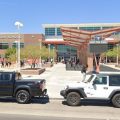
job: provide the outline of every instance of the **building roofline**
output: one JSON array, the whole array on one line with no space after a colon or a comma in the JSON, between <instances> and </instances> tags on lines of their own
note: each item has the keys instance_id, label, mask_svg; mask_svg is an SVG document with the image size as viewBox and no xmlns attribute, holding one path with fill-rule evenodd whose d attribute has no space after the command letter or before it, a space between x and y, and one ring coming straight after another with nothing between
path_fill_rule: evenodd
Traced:
<instances>
[{"instance_id":1,"label":"building roofline","mask_svg":"<svg viewBox=\"0 0 120 120\"><path fill-rule=\"evenodd\" d=\"M30 35L45 35L42 33L19 33L22 35L27 35L25 34ZM11 34L9 35L15 34L19 34L17 32L15 33L0 33L1 36L1 34L4 35Z\"/></svg>"},{"instance_id":2,"label":"building roofline","mask_svg":"<svg viewBox=\"0 0 120 120\"><path fill-rule=\"evenodd\" d=\"M120 26L120 23L84 23L80 24L42 24L43 29L44 28L49 27L47 28L52 27L62 27L60 26L69 27L97 27L106 26L104 27L111 26Z\"/></svg>"},{"instance_id":3,"label":"building roofline","mask_svg":"<svg viewBox=\"0 0 120 120\"><path fill-rule=\"evenodd\" d=\"M18 34L18 32L13 33L7 32L9 33L0 33L1 34Z\"/></svg>"}]
</instances>

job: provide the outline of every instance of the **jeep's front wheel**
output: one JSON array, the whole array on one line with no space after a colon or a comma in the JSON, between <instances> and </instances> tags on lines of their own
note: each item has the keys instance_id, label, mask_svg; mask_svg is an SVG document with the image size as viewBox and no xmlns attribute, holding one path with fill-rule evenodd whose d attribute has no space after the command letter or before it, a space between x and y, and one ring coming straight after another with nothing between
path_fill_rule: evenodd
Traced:
<instances>
[{"instance_id":1,"label":"jeep's front wheel","mask_svg":"<svg viewBox=\"0 0 120 120\"><path fill-rule=\"evenodd\" d=\"M71 92L69 93L68 93L67 97L66 101L67 99L67 104L71 106L78 106L80 103L80 94L76 92Z\"/></svg>"},{"instance_id":2,"label":"jeep's front wheel","mask_svg":"<svg viewBox=\"0 0 120 120\"><path fill-rule=\"evenodd\" d=\"M30 95L28 91L24 90L19 90L16 94L16 99L18 103L23 104L28 103L28 102L30 99Z\"/></svg>"},{"instance_id":3,"label":"jeep's front wheel","mask_svg":"<svg viewBox=\"0 0 120 120\"><path fill-rule=\"evenodd\" d=\"M116 107L120 108L120 92L119 94L115 94L112 99L112 104Z\"/></svg>"}]
</instances>

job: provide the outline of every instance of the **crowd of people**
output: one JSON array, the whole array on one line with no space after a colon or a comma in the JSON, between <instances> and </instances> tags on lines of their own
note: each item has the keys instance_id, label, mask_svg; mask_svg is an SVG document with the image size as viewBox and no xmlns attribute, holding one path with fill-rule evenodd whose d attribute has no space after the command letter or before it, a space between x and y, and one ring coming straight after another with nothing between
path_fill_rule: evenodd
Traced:
<instances>
[{"instance_id":1,"label":"crowd of people","mask_svg":"<svg viewBox=\"0 0 120 120\"><path fill-rule=\"evenodd\" d=\"M3 68L8 68L13 67L11 66L15 64L16 63L12 63L12 62L8 60L3 58L4 59L0 59L0 67ZM25 63L24 60L21 60L20 62L20 66L23 67L24 67Z\"/></svg>"},{"instance_id":2,"label":"crowd of people","mask_svg":"<svg viewBox=\"0 0 120 120\"><path fill-rule=\"evenodd\" d=\"M11 64L13 64L9 61L1 61L1 68L7 67L11 67Z\"/></svg>"}]
</instances>

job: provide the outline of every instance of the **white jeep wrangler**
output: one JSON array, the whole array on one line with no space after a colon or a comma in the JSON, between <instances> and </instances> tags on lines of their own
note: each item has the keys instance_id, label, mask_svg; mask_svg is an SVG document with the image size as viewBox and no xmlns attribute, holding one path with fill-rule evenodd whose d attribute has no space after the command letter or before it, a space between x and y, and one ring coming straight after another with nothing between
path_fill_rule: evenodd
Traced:
<instances>
[{"instance_id":1,"label":"white jeep wrangler","mask_svg":"<svg viewBox=\"0 0 120 120\"><path fill-rule=\"evenodd\" d=\"M91 75L89 79L86 82L72 83L66 86L66 88L59 93L66 99L68 105L72 106L76 106L80 104L80 100L83 99L98 99L111 100L112 104L116 107L120 107L120 74L113 74L115 73L109 74L111 73L105 74L107 73L103 74L102 73L100 74L95 74Z\"/></svg>"}]
</instances>

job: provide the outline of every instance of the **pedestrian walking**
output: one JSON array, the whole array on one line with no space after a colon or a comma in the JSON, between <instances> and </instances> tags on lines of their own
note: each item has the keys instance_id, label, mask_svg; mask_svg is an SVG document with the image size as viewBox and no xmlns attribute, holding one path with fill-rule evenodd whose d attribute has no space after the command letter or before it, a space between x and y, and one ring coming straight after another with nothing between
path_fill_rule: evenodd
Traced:
<instances>
[{"instance_id":1,"label":"pedestrian walking","mask_svg":"<svg viewBox=\"0 0 120 120\"><path fill-rule=\"evenodd\" d=\"M8 67L8 61L5 62L5 67Z\"/></svg>"},{"instance_id":2,"label":"pedestrian walking","mask_svg":"<svg viewBox=\"0 0 120 120\"><path fill-rule=\"evenodd\" d=\"M4 61L1 61L1 68L4 68Z\"/></svg>"}]
</instances>

